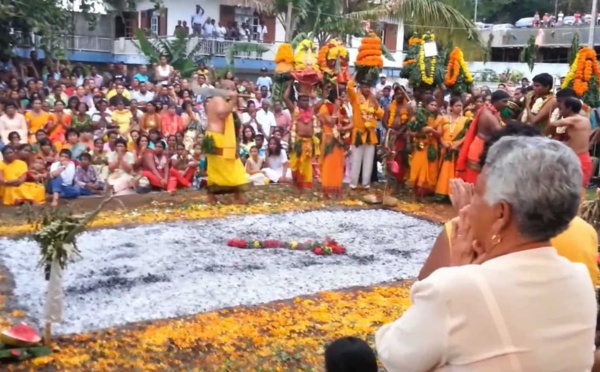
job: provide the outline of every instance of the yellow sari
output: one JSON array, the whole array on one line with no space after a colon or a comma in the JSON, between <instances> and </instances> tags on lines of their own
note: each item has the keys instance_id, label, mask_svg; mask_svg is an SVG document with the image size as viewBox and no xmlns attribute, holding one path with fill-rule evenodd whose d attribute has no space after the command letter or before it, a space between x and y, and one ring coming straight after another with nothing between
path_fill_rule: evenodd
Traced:
<instances>
[{"instance_id":1,"label":"yellow sari","mask_svg":"<svg viewBox=\"0 0 600 372\"><path fill-rule=\"evenodd\" d=\"M45 188L43 185L31 182L25 182L18 186L4 186L0 187L0 196L4 205L13 205L24 202L32 202L40 204L44 204L46 199ZM27 173L28 169L27 164L21 160L15 160L8 164L3 161L0 164L0 173L5 181L15 181Z\"/></svg>"},{"instance_id":2,"label":"yellow sari","mask_svg":"<svg viewBox=\"0 0 600 372\"><path fill-rule=\"evenodd\" d=\"M449 180L455 178L455 170L459 152L456 150L441 149L440 154L440 164L437 184L435 191L436 196L446 197L449 196ZM464 130L468 117L462 116L456 119L453 123L448 116L447 122L442 125L442 141L454 147L457 147L457 142L464 138L465 131Z\"/></svg>"},{"instance_id":3,"label":"yellow sari","mask_svg":"<svg viewBox=\"0 0 600 372\"><path fill-rule=\"evenodd\" d=\"M32 111L25 113L25 118L28 124L29 130L29 143L33 144L37 142L37 139L35 135L38 130L44 129L47 124L50 120L52 115L42 110L40 113L35 113Z\"/></svg>"},{"instance_id":4,"label":"yellow sari","mask_svg":"<svg viewBox=\"0 0 600 372\"><path fill-rule=\"evenodd\" d=\"M249 184L246 175L245 167L237 156L237 151L236 134L233 114L230 114L225 123L224 133L206 131L206 138L210 137L214 141L215 153L206 155L207 165L207 188L210 193L215 194L219 194L239 192L246 190Z\"/></svg>"},{"instance_id":5,"label":"yellow sari","mask_svg":"<svg viewBox=\"0 0 600 372\"><path fill-rule=\"evenodd\" d=\"M416 196L423 196L432 194L435 192L438 176L439 157L438 150L438 140L434 135L430 134L425 135L420 134L412 140L415 148L411 158L409 182L415 190ZM427 126L436 130L442 123L444 119L441 115L436 118L428 117Z\"/></svg>"}]
</instances>

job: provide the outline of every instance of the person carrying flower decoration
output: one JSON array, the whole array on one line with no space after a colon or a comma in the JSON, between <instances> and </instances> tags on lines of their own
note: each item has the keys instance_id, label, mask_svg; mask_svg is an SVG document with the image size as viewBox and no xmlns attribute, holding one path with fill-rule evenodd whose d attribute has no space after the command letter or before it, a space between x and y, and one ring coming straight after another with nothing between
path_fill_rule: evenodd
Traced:
<instances>
[{"instance_id":1,"label":"person carrying flower decoration","mask_svg":"<svg viewBox=\"0 0 600 372\"><path fill-rule=\"evenodd\" d=\"M238 149L236 123L237 113L233 113L237 106L237 94L233 80L221 80L221 89L212 89L213 97L209 99L206 105L207 123L208 127L202 145L205 150L207 162L207 180L208 202L213 203L217 202L216 195L220 194L233 193L235 201L240 204L247 203L243 193L248 189L248 182L244 166L238 156Z\"/></svg>"},{"instance_id":2,"label":"person carrying flower decoration","mask_svg":"<svg viewBox=\"0 0 600 372\"><path fill-rule=\"evenodd\" d=\"M453 96L458 96L471 91L473 81L473 77L469 71L461 49L456 46L452 51L449 56L444 82L446 87Z\"/></svg>"},{"instance_id":3,"label":"person carrying flower decoration","mask_svg":"<svg viewBox=\"0 0 600 372\"><path fill-rule=\"evenodd\" d=\"M384 146L388 155L388 159L386 163L388 167L387 171L389 176L394 178L398 186L403 187L408 168L408 154L405 150L408 136L407 131L407 124L410 118L414 116L414 111L407 93L402 86L397 86L394 91L394 98L386 110L383 121L388 129L386 135Z\"/></svg>"},{"instance_id":4,"label":"person carrying flower decoration","mask_svg":"<svg viewBox=\"0 0 600 372\"><path fill-rule=\"evenodd\" d=\"M383 118L384 112L378 102L372 89L376 84L383 65L381 46L381 40L371 31L368 36L362 39L355 65L355 77L349 80L347 89L348 97L353 113L353 126L351 139L352 147L352 155L350 188L354 189L357 187L362 165L362 184L367 190L370 186L371 174L373 170L375 151L378 141L375 130L378 124L378 120ZM356 91L356 83L360 85Z\"/></svg>"},{"instance_id":5,"label":"person carrying flower decoration","mask_svg":"<svg viewBox=\"0 0 600 372\"><path fill-rule=\"evenodd\" d=\"M442 125L444 120L443 116L437 114L438 110L438 105L436 99L431 96L427 96L422 103L422 107L418 108L414 116L407 125L409 131L412 138L414 148L411 161L410 168L409 183L414 189L416 196L420 197L434 194L435 188L437 183L439 163L438 144L440 135L437 129Z\"/></svg>"},{"instance_id":6,"label":"person carrying flower decoration","mask_svg":"<svg viewBox=\"0 0 600 372\"><path fill-rule=\"evenodd\" d=\"M279 47L274 61L276 65L275 70L273 92L273 97L274 101L280 101L285 88L285 84L292 79L291 73L294 68L294 56L291 44L283 43Z\"/></svg>"},{"instance_id":7,"label":"person carrying flower decoration","mask_svg":"<svg viewBox=\"0 0 600 372\"><path fill-rule=\"evenodd\" d=\"M521 122L538 126L543 134L545 132L552 112L556 104L556 100L552 92L552 89L554 81L553 77L547 73L537 74L532 80L533 82L533 92L528 93L526 97L524 110L521 117Z\"/></svg>"},{"instance_id":8,"label":"person carrying flower decoration","mask_svg":"<svg viewBox=\"0 0 600 372\"><path fill-rule=\"evenodd\" d=\"M600 68L598 64L596 52L593 48L585 47L580 48L572 64L569 71L564 80L562 86L563 89L568 87L573 89L579 98L586 104L592 107L599 107L600 103L599 99L600 95L600 91L598 85L600 81Z\"/></svg>"},{"instance_id":9,"label":"person carrying flower decoration","mask_svg":"<svg viewBox=\"0 0 600 372\"><path fill-rule=\"evenodd\" d=\"M510 97L508 93L502 90L498 90L491 94L491 103L484 103L475 116L469 127L460 150L456 164L456 177L461 178L466 182L474 184L481 170L479 159L484 149L485 140L495 131L501 129L504 125L499 114L507 104Z\"/></svg>"},{"instance_id":10,"label":"person carrying flower decoration","mask_svg":"<svg viewBox=\"0 0 600 372\"><path fill-rule=\"evenodd\" d=\"M455 169L459 153L469 126L472 120L463 115L463 104L460 98L452 97L449 103L449 114L444 117L444 122L438 129L440 136L440 165L438 178L435 193L437 199L444 200L448 200L450 188L450 180L455 178L456 171Z\"/></svg>"},{"instance_id":11,"label":"person carrying flower decoration","mask_svg":"<svg viewBox=\"0 0 600 372\"><path fill-rule=\"evenodd\" d=\"M321 188L324 198L327 199L332 196L337 198L341 195L344 172L345 154L346 146L343 139L343 134L351 131L353 125L348 116L348 113L338 96L338 88L327 85L324 90L324 96L328 97L324 104L320 107L319 117L322 127L321 150L320 164L321 168Z\"/></svg>"}]
</instances>

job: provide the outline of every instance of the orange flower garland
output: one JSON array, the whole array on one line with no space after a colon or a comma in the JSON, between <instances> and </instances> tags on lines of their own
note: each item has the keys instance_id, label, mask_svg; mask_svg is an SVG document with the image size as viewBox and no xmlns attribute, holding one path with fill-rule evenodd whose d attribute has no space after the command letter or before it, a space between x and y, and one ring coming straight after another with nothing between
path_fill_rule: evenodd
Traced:
<instances>
[{"instance_id":1,"label":"orange flower garland","mask_svg":"<svg viewBox=\"0 0 600 372\"><path fill-rule=\"evenodd\" d=\"M285 43L280 45L277 51L274 61L276 63L294 63L294 59L293 50L291 45L287 43Z\"/></svg>"},{"instance_id":2,"label":"orange flower garland","mask_svg":"<svg viewBox=\"0 0 600 372\"><path fill-rule=\"evenodd\" d=\"M358 50L359 52L356 60L356 64L362 66L383 68L383 63L381 47L381 39L374 34L375 33L370 33L368 36L361 39L361 44Z\"/></svg>"},{"instance_id":3,"label":"orange flower garland","mask_svg":"<svg viewBox=\"0 0 600 372\"><path fill-rule=\"evenodd\" d=\"M597 56L595 50L588 47L582 47L579 51L575 60L563 84L563 88L572 83L572 88L579 97L583 97L589 88L589 83L595 75L596 80L600 80L600 68L598 65Z\"/></svg>"},{"instance_id":4,"label":"orange flower garland","mask_svg":"<svg viewBox=\"0 0 600 372\"><path fill-rule=\"evenodd\" d=\"M420 45L422 43L422 39L414 36L409 39L409 47L416 45Z\"/></svg>"},{"instance_id":5,"label":"orange flower garland","mask_svg":"<svg viewBox=\"0 0 600 372\"><path fill-rule=\"evenodd\" d=\"M460 49L454 48L450 54L445 77L445 85L449 87L455 85L458 78L460 74L461 65L460 64Z\"/></svg>"},{"instance_id":6,"label":"orange flower garland","mask_svg":"<svg viewBox=\"0 0 600 372\"><path fill-rule=\"evenodd\" d=\"M319 51L318 58L318 63L321 68L327 67L327 55L329 51L329 49L328 45L324 45L326 46L321 47Z\"/></svg>"}]
</instances>

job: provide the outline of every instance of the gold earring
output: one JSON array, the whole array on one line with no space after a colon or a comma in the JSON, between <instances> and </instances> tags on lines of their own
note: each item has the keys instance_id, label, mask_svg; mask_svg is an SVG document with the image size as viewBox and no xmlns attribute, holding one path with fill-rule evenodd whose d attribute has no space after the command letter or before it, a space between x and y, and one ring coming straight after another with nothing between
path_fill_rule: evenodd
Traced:
<instances>
[{"instance_id":1,"label":"gold earring","mask_svg":"<svg viewBox=\"0 0 600 372\"><path fill-rule=\"evenodd\" d=\"M502 239L501 235L495 234L491 237L492 242L492 246L495 246L501 243Z\"/></svg>"}]
</instances>

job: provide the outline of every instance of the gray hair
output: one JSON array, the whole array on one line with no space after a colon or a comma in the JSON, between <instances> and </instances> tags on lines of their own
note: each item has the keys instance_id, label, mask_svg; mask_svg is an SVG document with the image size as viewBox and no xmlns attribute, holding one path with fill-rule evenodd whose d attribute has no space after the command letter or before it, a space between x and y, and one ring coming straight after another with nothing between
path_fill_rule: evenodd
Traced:
<instances>
[{"instance_id":1,"label":"gray hair","mask_svg":"<svg viewBox=\"0 0 600 372\"><path fill-rule=\"evenodd\" d=\"M267 103L270 107L271 105L272 104L270 99L266 98L265 98L261 101L261 105L266 103L266 105Z\"/></svg>"},{"instance_id":2,"label":"gray hair","mask_svg":"<svg viewBox=\"0 0 600 372\"><path fill-rule=\"evenodd\" d=\"M582 173L579 160L572 149L557 141L542 137L520 137L508 136L500 139L490 148L485 164L486 168L485 172L486 188L485 201L491 205L504 201L512 207L518 229L524 235L537 240L547 240L563 232L577 213L582 190Z\"/></svg>"}]
</instances>

